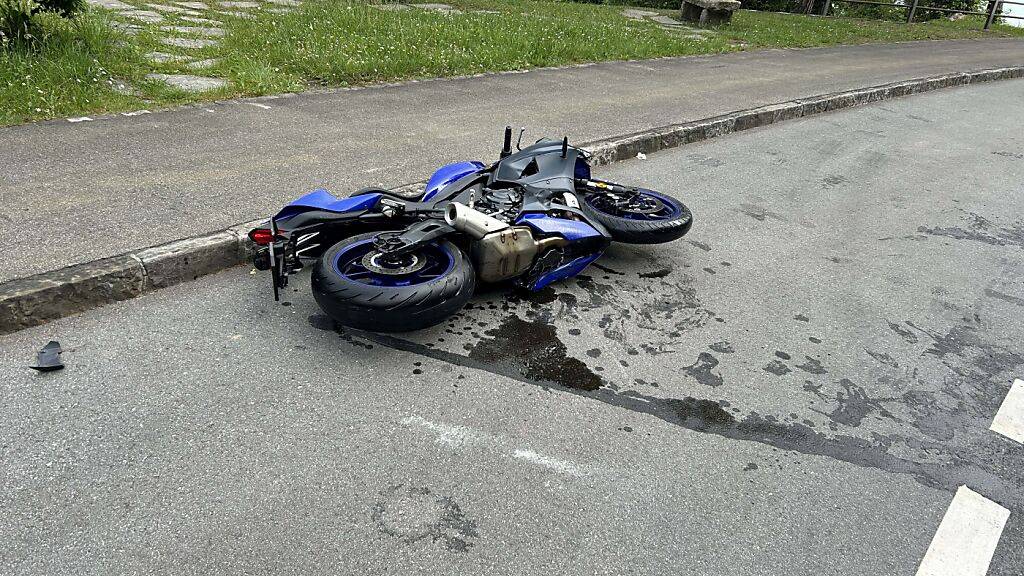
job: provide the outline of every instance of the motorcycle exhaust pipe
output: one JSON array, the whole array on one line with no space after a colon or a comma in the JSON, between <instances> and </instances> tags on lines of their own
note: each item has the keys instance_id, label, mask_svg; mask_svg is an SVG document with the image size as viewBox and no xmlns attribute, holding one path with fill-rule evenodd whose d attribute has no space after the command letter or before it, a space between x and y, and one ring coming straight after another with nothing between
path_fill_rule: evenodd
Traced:
<instances>
[{"instance_id":1,"label":"motorcycle exhaust pipe","mask_svg":"<svg viewBox=\"0 0 1024 576\"><path fill-rule=\"evenodd\" d=\"M451 202L445 210L445 221L457 230L466 234L478 240L488 234L509 227L506 223L458 202Z\"/></svg>"}]
</instances>

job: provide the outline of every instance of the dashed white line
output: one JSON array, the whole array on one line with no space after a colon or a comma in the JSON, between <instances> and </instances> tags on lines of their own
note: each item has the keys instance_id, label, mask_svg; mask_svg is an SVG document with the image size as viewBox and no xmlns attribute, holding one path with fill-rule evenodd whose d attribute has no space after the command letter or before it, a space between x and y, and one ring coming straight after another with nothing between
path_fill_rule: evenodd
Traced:
<instances>
[{"instance_id":1,"label":"dashed white line","mask_svg":"<svg viewBox=\"0 0 1024 576\"><path fill-rule=\"evenodd\" d=\"M492 453L501 452L515 459L520 460L549 469L562 474L577 477L585 476L593 472L593 468L585 467L569 461L562 460L538 453L532 450L519 448L509 449L507 440L469 427L433 422L419 416L409 416L401 420L402 425L419 427L436 435L435 442L446 445L454 449L462 448L468 445L477 445L488 446Z\"/></svg>"},{"instance_id":2,"label":"dashed white line","mask_svg":"<svg viewBox=\"0 0 1024 576\"><path fill-rule=\"evenodd\" d=\"M94 120L90 117L85 117L67 118L67 121L71 123L75 123L92 121Z\"/></svg>"},{"instance_id":3,"label":"dashed white line","mask_svg":"<svg viewBox=\"0 0 1024 576\"><path fill-rule=\"evenodd\" d=\"M251 102L247 102L246 104L263 109L267 109L268 110L273 108L270 106L258 103Z\"/></svg>"},{"instance_id":4,"label":"dashed white line","mask_svg":"<svg viewBox=\"0 0 1024 576\"><path fill-rule=\"evenodd\" d=\"M142 109L144 110L139 110L127 112L122 112L121 115L128 117L140 116L141 115L149 114L152 113L148 110Z\"/></svg>"},{"instance_id":5,"label":"dashed white line","mask_svg":"<svg viewBox=\"0 0 1024 576\"><path fill-rule=\"evenodd\" d=\"M487 435L467 427L432 422L419 416L411 416L401 420L402 424L419 426L433 432L437 435L436 442L455 446L486 441L491 440Z\"/></svg>"},{"instance_id":6,"label":"dashed white line","mask_svg":"<svg viewBox=\"0 0 1024 576\"><path fill-rule=\"evenodd\" d=\"M971 490L965 486L960 486L957 491L917 571L916 576L985 576L1004 527L1009 515L1009 510Z\"/></svg>"},{"instance_id":7,"label":"dashed white line","mask_svg":"<svg viewBox=\"0 0 1024 576\"><path fill-rule=\"evenodd\" d=\"M1014 382L999 409L990 427L991 430L1018 442L1024 443L1024 380L1017 379Z\"/></svg>"},{"instance_id":8,"label":"dashed white line","mask_svg":"<svg viewBox=\"0 0 1024 576\"><path fill-rule=\"evenodd\" d=\"M585 472L579 467L573 463L561 460L540 454L530 450L518 449L513 452L513 457L519 459L527 461L540 466L546 467L561 473L573 476L584 476Z\"/></svg>"}]
</instances>

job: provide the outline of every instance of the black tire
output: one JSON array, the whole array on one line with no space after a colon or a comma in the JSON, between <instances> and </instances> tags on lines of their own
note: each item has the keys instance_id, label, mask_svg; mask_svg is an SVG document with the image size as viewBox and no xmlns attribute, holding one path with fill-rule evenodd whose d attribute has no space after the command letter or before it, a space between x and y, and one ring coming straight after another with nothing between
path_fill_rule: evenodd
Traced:
<instances>
[{"instance_id":1,"label":"black tire","mask_svg":"<svg viewBox=\"0 0 1024 576\"><path fill-rule=\"evenodd\" d=\"M409 286L377 286L354 280L338 272L335 262L341 252L364 240L376 236L376 232L348 237L327 250L315 264L311 278L313 295L320 307L339 324L363 330L379 332L398 332L422 329L439 323L462 308L472 296L475 288L475 273L470 261L457 246L443 239L436 242L436 247L451 255L453 263L446 273L428 282Z\"/></svg>"},{"instance_id":2,"label":"black tire","mask_svg":"<svg viewBox=\"0 0 1024 576\"><path fill-rule=\"evenodd\" d=\"M642 193L655 196L663 203L673 208L671 216L664 219L641 220L622 217L601 210L591 201L601 193L587 195L581 203L581 210L587 215L602 224L611 235L614 241L635 244L653 244L669 242L684 236L692 227L692 215L689 209L680 201L668 195L642 189Z\"/></svg>"}]
</instances>

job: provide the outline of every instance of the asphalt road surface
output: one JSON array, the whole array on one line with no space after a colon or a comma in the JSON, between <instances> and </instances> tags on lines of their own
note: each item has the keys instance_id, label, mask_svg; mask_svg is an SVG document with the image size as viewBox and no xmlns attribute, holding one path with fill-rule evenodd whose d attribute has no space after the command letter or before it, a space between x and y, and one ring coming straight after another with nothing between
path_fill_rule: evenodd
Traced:
<instances>
[{"instance_id":1,"label":"asphalt road surface","mask_svg":"<svg viewBox=\"0 0 1024 576\"><path fill-rule=\"evenodd\" d=\"M425 179L434 168L450 158L496 155L504 125L527 126L532 137L549 132L579 141L609 137L798 98L933 75L1024 64L1024 39L994 39L849 46L801 50L776 50L634 62L612 62L584 66L308 94L271 100L218 102L143 115L73 123L64 120L0 129L0 168L0 184L0 242L6 247L0 282L209 232L261 217L290 199L293 190L320 187L349 191L368 185L395 186Z\"/></svg>"},{"instance_id":2,"label":"asphalt road surface","mask_svg":"<svg viewBox=\"0 0 1024 576\"><path fill-rule=\"evenodd\" d=\"M698 575L915 574L961 485L1010 512L987 573L1010 576L1024 571L1024 445L988 429L1015 377L1024 375L1024 223L1019 206L1024 186L1024 80L931 93L746 132L604 168L601 176L675 193L691 204L697 220L687 239L663 246L616 246L580 277L526 297L501 286L482 291L453 321L420 333L384 337L339 330L319 312L300 276L282 304L273 304L267 278L242 268L0 338L0 574L653 574ZM53 337L63 344L67 369L40 376L27 368L36 349Z\"/></svg>"}]
</instances>

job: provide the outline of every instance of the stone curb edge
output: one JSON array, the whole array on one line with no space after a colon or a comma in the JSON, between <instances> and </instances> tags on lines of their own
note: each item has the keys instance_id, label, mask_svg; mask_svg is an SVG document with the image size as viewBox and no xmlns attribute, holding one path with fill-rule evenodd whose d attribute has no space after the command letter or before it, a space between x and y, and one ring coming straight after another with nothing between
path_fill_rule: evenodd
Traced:
<instances>
[{"instance_id":1,"label":"stone curb edge","mask_svg":"<svg viewBox=\"0 0 1024 576\"><path fill-rule=\"evenodd\" d=\"M0 283L0 334L10 333L110 303L135 297L146 292L192 280L242 263L252 252L246 233L264 220L256 220L204 235L180 240L120 255ZM582 146L593 153L593 165L604 165L636 157L638 153L650 153L778 122L944 88L998 80L1024 77L1024 65L934 76L804 98L731 113L691 122L670 125L587 143ZM423 188L424 181L398 187L397 190Z\"/></svg>"}]
</instances>

